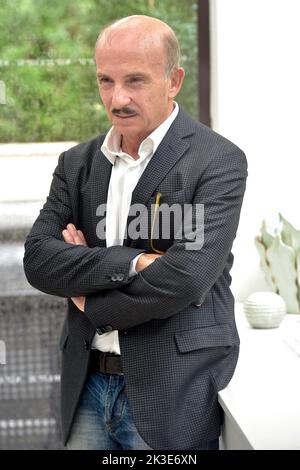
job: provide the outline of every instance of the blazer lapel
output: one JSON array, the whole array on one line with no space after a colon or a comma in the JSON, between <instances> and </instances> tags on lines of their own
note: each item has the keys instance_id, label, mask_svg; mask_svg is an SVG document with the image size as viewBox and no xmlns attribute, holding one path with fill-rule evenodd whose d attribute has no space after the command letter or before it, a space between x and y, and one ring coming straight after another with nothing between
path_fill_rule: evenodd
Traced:
<instances>
[{"instance_id":1,"label":"blazer lapel","mask_svg":"<svg viewBox=\"0 0 300 470\"><path fill-rule=\"evenodd\" d=\"M103 205L107 203L108 190L112 167L112 165L100 149L96 153L94 159L92 171L91 198L91 206L92 212L91 212L93 220L92 226L95 230L95 235L97 239L97 245L100 246L106 247L106 240L101 237L100 238L96 236L96 228L98 224L103 222L106 214L103 209L101 212L101 216L98 211L100 205Z\"/></svg>"},{"instance_id":2,"label":"blazer lapel","mask_svg":"<svg viewBox=\"0 0 300 470\"><path fill-rule=\"evenodd\" d=\"M176 163L186 152L190 145L188 140L183 138L194 133L192 128L187 129L186 121L184 112L180 110L178 115L164 138L155 152L138 182L132 194L131 205L140 204L146 206L148 201L160 183ZM135 217L135 215L129 215L127 220L126 235L128 232L128 226ZM124 240L124 245L129 246L133 243L131 239L128 235Z\"/></svg>"}]
</instances>

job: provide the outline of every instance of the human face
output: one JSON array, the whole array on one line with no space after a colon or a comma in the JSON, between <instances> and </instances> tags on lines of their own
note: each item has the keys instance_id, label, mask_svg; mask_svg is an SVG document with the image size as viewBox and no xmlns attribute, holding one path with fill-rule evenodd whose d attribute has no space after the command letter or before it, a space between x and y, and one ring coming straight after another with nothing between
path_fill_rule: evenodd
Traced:
<instances>
[{"instance_id":1,"label":"human face","mask_svg":"<svg viewBox=\"0 0 300 470\"><path fill-rule=\"evenodd\" d=\"M156 43L146 46L131 35L119 34L110 41L101 41L97 48L95 57L96 61L99 92L109 118L116 130L123 136L123 141L133 146L137 146L172 113L173 106L173 99L179 91L182 80L179 81L175 71L168 77L165 72L165 52L161 44Z\"/></svg>"}]
</instances>

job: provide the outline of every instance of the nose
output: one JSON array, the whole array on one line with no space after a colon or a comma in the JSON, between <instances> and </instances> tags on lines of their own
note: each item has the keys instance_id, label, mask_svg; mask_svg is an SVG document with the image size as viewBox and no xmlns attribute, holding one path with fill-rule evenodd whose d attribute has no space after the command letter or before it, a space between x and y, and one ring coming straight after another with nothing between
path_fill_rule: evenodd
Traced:
<instances>
[{"instance_id":1,"label":"nose","mask_svg":"<svg viewBox=\"0 0 300 470\"><path fill-rule=\"evenodd\" d=\"M113 108L121 109L121 108L126 106L130 104L131 100L131 99L126 91L122 86L118 86L116 85L113 90L111 104Z\"/></svg>"}]
</instances>

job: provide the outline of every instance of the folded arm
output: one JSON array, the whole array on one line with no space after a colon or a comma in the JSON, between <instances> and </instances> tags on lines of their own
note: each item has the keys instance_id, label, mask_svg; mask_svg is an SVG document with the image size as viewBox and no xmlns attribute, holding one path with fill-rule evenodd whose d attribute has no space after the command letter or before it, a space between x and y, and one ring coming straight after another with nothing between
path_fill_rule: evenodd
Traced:
<instances>
[{"instance_id":1,"label":"folded arm","mask_svg":"<svg viewBox=\"0 0 300 470\"><path fill-rule=\"evenodd\" d=\"M68 224L73 222L73 216L71 200L64 168L64 153L59 158L58 165L55 169L49 195L26 240L24 260L24 270L29 283L39 290L49 294L65 297L81 296L98 292L104 289L115 289L130 282L129 272L131 260L144 250L136 249L123 246L101 247L90 247L64 242L62 232Z\"/></svg>"},{"instance_id":2,"label":"folded arm","mask_svg":"<svg viewBox=\"0 0 300 470\"><path fill-rule=\"evenodd\" d=\"M83 233L81 230L77 230L73 224L69 224L62 232L63 237L66 242L76 245L88 246L86 241ZM137 256L131 266L130 273L130 277L149 266L153 261L163 255L156 254L152 254L142 253ZM71 297L71 299L78 309L82 312L84 312L86 296L80 296L78 297Z\"/></svg>"},{"instance_id":3,"label":"folded arm","mask_svg":"<svg viewBox=\"0 0 300 470\"><path fill-rule=\"evenodd\" d=\"M198 250L187 250L185 244L188 240L182 239L170 247L163 256L156 260L148 267L139 273L131 283L116 290L91 294L86 297L85 308L85 314L96 328L102 325L109 325L118 330L129 328L146 322L150 320L167 318L181 311L192 303L202 303L208 292L221 274L225 267L236 234L245 187L247 174L247 163L243 152L237 155L228 155L220 161L213 161L202 176L195 194L193 202L195 208L197 203L204 204L204 245Z\"/></svg>"}]
</instances>

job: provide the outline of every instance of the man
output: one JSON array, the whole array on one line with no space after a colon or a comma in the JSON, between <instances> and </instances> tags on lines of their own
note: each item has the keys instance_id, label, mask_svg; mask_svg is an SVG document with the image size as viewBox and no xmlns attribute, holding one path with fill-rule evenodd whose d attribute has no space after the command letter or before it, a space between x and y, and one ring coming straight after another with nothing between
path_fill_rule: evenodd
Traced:
<instances>
[{"instance_id":1,"label":"man","mask_svg":"<svg viewBox=\"0 0 300 470\"><path fill-rule=\"evenodd\" d=\"M184 71L179 65L179 47L174 31L164 23L151 17L133 16L117 21L102 32L96 44L95 59L100 95L113 126L107 134L72 148L60 156L48 198L26 241L24 265L28 281L43 292L68 298L68 315L64 325L60 344L63 352L61 387L63 439L70 449L218 449L221 415L217 398L218 391L227 385L233 374L237 362L239 340L234 319L234 300L229 287L231 280L229 272L233 262L231 247L236 234L247 174L247 164L243 152L232 143L190 118L174 101L184 79ZM157 209L174 206L192 208L191 226L180 239L170 220L171 234L154 236L158 220ZM138 220L147 236L136 237L132 225L134 218L131 209L137 205L146 209ZM204 207L204 221L199 224L200 207ZM205 227L201 244L196 235ZM188 241L195 231L195 245ZM103 237L103 221L107 223Z\"/></svg>"}]
</instances>

